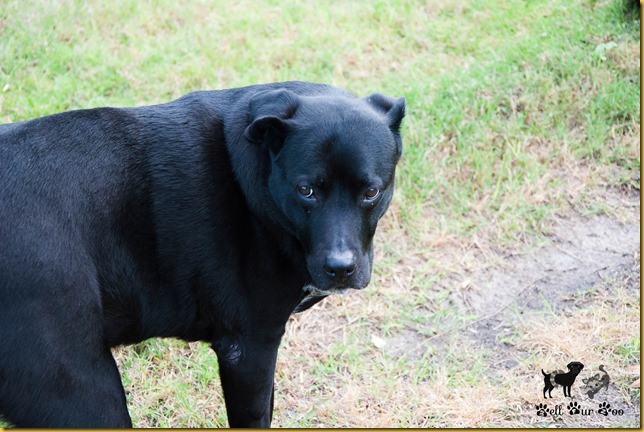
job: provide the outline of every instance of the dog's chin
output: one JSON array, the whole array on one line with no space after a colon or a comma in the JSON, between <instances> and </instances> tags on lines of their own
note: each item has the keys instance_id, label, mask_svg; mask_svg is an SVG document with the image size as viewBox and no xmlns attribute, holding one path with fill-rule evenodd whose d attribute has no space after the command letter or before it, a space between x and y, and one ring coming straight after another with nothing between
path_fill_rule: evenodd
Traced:
<instances>
[{"instance_id":1,"label":"dog's chin","mask_svg":"<svg viewBox=\"0 0 644 432\"><path fill-rule=\"evenodd\" d=\"M304 290L309 292L314 295L336 295L338 294L343 295L352 290L359 290L365 288L369 283L369 278L362 278L362 280L354 280L350 279L340 283L324 278L320 278L320 280L315 280L310 284L304 287Z\"/></svg>"},{"instance_id":2,"label":"dog's chin","mask_svg":"<svg viewBox=\"0 0 644 432\"><path fill-rule=\"evenodd\" d=\"M324 289L319 288L313 285L306 285L303 289L304 291L310 293L308 294L317 297L321 296L338 295L344 295L352 288L336 288L336 287Z\"/></svg>"}]
</instances>

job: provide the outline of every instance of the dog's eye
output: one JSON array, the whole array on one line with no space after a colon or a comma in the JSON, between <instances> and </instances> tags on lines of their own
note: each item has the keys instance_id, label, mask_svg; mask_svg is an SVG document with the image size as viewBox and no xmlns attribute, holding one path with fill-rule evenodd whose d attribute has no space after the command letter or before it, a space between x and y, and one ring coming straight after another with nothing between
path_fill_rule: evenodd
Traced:
<instances>
[{"instance_id":1,"label":"dog's eye","mask_svg":"<svg viewBox=\"0 0 644 432\"><path fill-rule=\"evenodd\" d=\"M304 185L299 185L297 188L298 192L302 197L307 198L312 198L314 194L313 188L309 185L303 184Z\"/></svg>"},{"instance_id":2,"label":"dog's eye","mask_svg":"<svg viewBox=\"0 0 644 432\"><path fill-rule=\"evenodd\" d=\"M365 199L368 201L372 201L376 199L379 195L380 194L380 190L377 188L371 188L367 190L365 194Z\"/></svg>"}]
</instances>

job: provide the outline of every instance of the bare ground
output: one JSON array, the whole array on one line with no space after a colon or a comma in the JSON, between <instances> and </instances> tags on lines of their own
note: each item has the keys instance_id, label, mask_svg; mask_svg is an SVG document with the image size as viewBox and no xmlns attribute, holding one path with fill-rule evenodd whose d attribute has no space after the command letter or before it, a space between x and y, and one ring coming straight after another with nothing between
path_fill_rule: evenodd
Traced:
<instances>
[{"instance_id":1,"label":"bare ground","mask_svg":"<svg viewBox=\"0 0 644 432\"><path fill-rule=\"evenodd\" d=\"M491 354L488 360L510 375L531 353L508 341L518 332L531 327L531 321L558 314L574 321L576 312L587 304L607 299L609 304L611 297L624 294L614 292L621 288L639 304L640 292L640 239L639 194L609 194L608 199L616 200L628 211L621 213L622 222L605 215L586 217L574 214L557 219L547 244L526 254L506 256L477 270L447 278L442 282L447 290L452 285L467 286L466 290L451 296L454 302L463 312L482 317L475 320L460 331L460 336L468 339L468 345L488 347ZM582 360L586 367L577 381L574 398L583 408L595 410L587 415L569 416L567 408L569 401L562 397L560 388L556 388L550 408L557 404L563 405L563 415L550 416L539 423L533 407L540 403L548 403L542 398L543 378L539 369L533 371L536 376L533 397L523 394L523 411L520 417L528 424L537 424L561 427L600 427L620 425L640 428L640 400L620 391L614 384L591 399L584 392L585 388L581 380L597 373L601 360L590 343L583 355L577 346L563 356L570 360ZM596 412L600 402L606 402L624 411L617 422ZM565 370L565 363L553 364L551 359L544 359L543 368L549 373L555 368ZM622 377L633 382L639 375L639 363L623 377L612 376L613 381ZM612 365L619 374L621 365ZM525 377L527 371L519 371L520 376ZM569 357L582 354L583 358ZM575 330L574 322L569 329ZM610 372L611 365L606 365Z\"/></svg>"},{"instance_id":2,"label":"bare ground","mask_svg":"<svg viewBox=\"0 0 644 432\"><path fill-rule=\"evenodd\" d=\"M498 257L492 262L488 261L478 269L448 277L440 283L447 289L453 284L466 285L465 296L462 289L452 295L454 303L465 312L483 317L468 327L477 340L491 342L497 337L499 324L502 328L517 311L522 315L549 310L555 313L569 312L575 307L574 296L592 288L604 278L618 277L633 271L634 257L639 258L640 244L640 231L639 214L632 213L630 221L622 223L605 215L586 217L575 215L557 218L553 231L547 238L547 244L526 254ZM631 197L631 208L635 210L639 201L638 197Z\"/></svg>"},{"instance_id":3,"label":"bare ground","mask_svg":"<svg viewBox=\"0 0 644 432\"><path fill-rule=\"evenodd\" d=\"M610 427L615 426L640 427L640 409L639 388L634 397L615 385L616 380L632 382L639 377L639 362L625 369L619 364L610 365L592 341L580 336L579 345L544 353L541 367L548 372L565 367L567 361L580 360L586 364L575 386L572 400L564 398L560 386L553 392L554 399L547 401L542 397L543 379L540 369L520 370L528 364L535 364L533 344L527 348L532 338L522 332L536 329L557 340L557 325L553 325L552 333L548 331L548 321L557 316L568 322L558 328L572 332L577 331L575 317L588 305L603 301L610 308L613 297L626 295L639 305L640 293L640 237L639 192L608 191L604 199L619 211L611 215L585 216L571 212L555 221L545 245L523 254L498 255L475 248L465 252L460 262L467 262L437 283L450 293L448 300L462 313L478 317L457 331L440 332L422 343L414 334L406 346L420 354L425 347L432 344L440 345L453 338L468 339L460 344L477 349L487 349L486 363L493 366L491 380L505 381L507 387L520 387L515 401L506 399L498 402L516 406L505 416L507 421L491 415L488 422L468 424L467 418L460 424L466 426L501 426ZM596 374L601 363L612 373L612 383L606 391L602 390L592 399L588 397L582 379ZM562 414L536 417L536 405L546 403L552 408L560 404ZM614 409L620 409L624 412L617 417L598 413L599 403L608 403ZM570 415L567 406L572 401L577 402L583 411L578 415ZM640 327L625 326L626 331L637 331L630 336L639 338ZM544 343L545 347L557 347L556 343ZM592 333L602 332L600 323ZM522 386L524 380L530 380L532 385Z\"/></svg>"}]
</instances>

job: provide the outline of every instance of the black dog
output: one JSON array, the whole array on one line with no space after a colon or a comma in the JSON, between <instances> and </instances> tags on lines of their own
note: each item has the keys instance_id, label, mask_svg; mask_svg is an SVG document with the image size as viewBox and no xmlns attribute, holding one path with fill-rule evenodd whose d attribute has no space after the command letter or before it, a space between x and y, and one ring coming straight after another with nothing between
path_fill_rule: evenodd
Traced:
<instances>
[{"instance_id":1,"label":"black dog","mask_svg":"<svg viewBox=\"0 0 644 432\"><path fill-rule=\"evenodd\" d=\"M292 82L208 92L197 92L163 105L127 109L105 108L69 112L0 127L0 414L17 427L122 427L131 425L121 380L109 347L139 342L152 337L172 337L209 342L217 355L230 426L237 427L269 427L272 415L273 381L277 351L290 313L306 309L327 295L351 288L364 288L371 281L373 233L392 199L395 169L402 147L399 130L406 101L377 94L362 99L331 86Z\"/></svg>"},{"instance_id":2,"label":"black dog","mask_svg":"<svg viewBox=\"0 0 644 432\"><path fill-rule=\"evenodd\" d=\"M563 390L564 396L571 397L571 388L574 383L576 378L584 367L582 363L574 361L567 364L568 372L564 373L561 371L557 371L547 375L542 368L542 373L544 376L544 398L546 398L546 392L548 392L549 397L552 398L551 392L557 384L563 386Z\"/></svg>"}]
</instances>

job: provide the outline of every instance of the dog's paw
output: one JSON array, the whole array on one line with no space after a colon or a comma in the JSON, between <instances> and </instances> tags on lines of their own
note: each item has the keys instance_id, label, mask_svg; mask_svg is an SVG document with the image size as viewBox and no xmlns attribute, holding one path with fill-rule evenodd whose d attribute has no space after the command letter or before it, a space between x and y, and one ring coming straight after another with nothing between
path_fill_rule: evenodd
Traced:
<instances>
[{"instance_id":1,"label":"dog's paw","mask_svg":"<svg viewBox=\"0 0 644 432\"><path fill-rule=\"evenodd\" d=\"M570 402L567 407L571 415L575 415L580 413L580 407L578 403L576 402Z\"/></svg>"},{"instance_id":2,"label":"dog's paw","mask_svg":"<svg viewBox=\"0 0 644 432\"><path fill-rule=\"evenodd\" d=\"M547 412L547 404L544 404L540 403L540 404L535 406L535 407L537 411L537 415L546 417L548 415Z\"/></svg>"},{"instance_id":3,"label":"dog's paw","mask_svg":"<svg viewBox=\"0 0 644 432\"><path fill-rule=\"evenodd\" d=\"M608 416L608 409L610 408L610 404L606 402L603 402L599 404L599 408L598 413L604 415L604 416Z\"/></svg>"}]
</instances>

